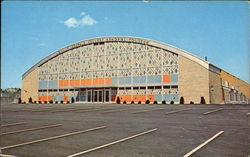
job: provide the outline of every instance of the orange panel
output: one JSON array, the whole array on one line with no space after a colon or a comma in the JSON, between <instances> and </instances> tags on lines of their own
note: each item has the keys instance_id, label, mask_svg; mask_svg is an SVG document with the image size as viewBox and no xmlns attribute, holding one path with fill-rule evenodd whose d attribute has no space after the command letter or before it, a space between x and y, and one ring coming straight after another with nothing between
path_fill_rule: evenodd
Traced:
<instances>
[{"instance_id":1,"label":"orange panel","mask_svg":"<svg viewBox=\"0 0 250 157\"><path fill-rule=\"evenodd\" d=\"M117 95L112 95L111 97L111 101L115 102L116 100Z\"/></svg>"},{"instance_id":2,"label":"orange panel","mask_svg":"<svg viewBox=\"0 0 250 157\"><path fill-rule=\"evenodd\" d=\"M68 101L68 96L63 96L63 101L66 102Z\"/></svg>"},{"instance_id":3,"label":"orange panel","mask_svg":"<svg viewBox=\"0 0 250 157\"><path fill-rule=\"evenodd\" d=\"M47 96L41 96L41 100L42 102L47 101Z\"/></svg>"},{"instance_id":4,"label":"orange panel","mask_svg":"<svg viewBox=\"0 0 250 157\"><path fill-rule=\"evenodd\" d=\"M85 79L81 79L81 84L82 86L86 85L86 80Z\"/></svg>"},{"instance_id":5,"label":"orange panel","mask_svg":"<svg viewBox=\"0 0 250 157\"><path fill-rule=\"evenodd\" d=\"M98 78L94 78L96 79L93 79L93 85L98 85Z\"/></svg>"},{"instance_id":6,"label":"orange panel","mask_svg":"<svg viewBox=\"0 0 250 157\"><path fill-rule=\"evenodd\" d=\"M99 86L100 85L104 85L104 78L99 78L98 81Z\"/></svg>"},{"instance_id":7,"label":"orange panel","mask_svg":"<svg viewBox=\"0 0 250 157\"><path fill-rule=\"evenodd\" d=\"M125 101L127 102L131 102L132 100L131 101L132 96L130 95L125 95Z\"/></svg>"},{"instance_id":8,"label":"orange panel","mask_svg":"<svg viewBox=\"0 0 250 157\"><path fill-rule=\"evenodd\" d=\"M105 82L107 82L104 84L108 85L111 85L111 78L105 78Z\"/></svg>"},{"instance_id":9,"label":"orange panel","mask_svg":"<svg viewBox=\"0 0 250 157\"><path fill-rule=\"evenodd\" d=\"M80 79L76 79L78 80L75 80L75 86L79 86L80 84Z\"/></svg>"},{"instance_id":10,"label":"orange panel","mask_svg":"<svg viewBox=\"0 0 250 157\"><path fill-rule=\"evenodd\" d=\"M59 80L59 87L63 87L64 85L64 80Z\"/></svg>"},{"instance_id":11,"label":"orange panel","mask_svg":"<svg viewBox=\"0 0 250 157\"><path fill-rule=\"evenodd\" d=\"M85 84L88 85L92 85L92 79L85 79Z\"/></svg>"},{"instance_id":12,"label":"orange panel","mask_svg":"<svg viewBox=\"0 0 250 157\"><path fill-rule=\"evenodd\" d=\"M170 74L166 75L163 75L163 81L164 83L168 83L171 82L170 76L171 78Z\"/></svg>"},{"instance_id":13,"label":"orange panel","mask_svg":"<svg viewBox=\"0 0 250 157\"><path fill-rule=\"evenodd\" d=\"M64 86L69 86L69 80L64 80Z\"/></svg>"},{"instance_id":14,"label":"orange panel","mask_svg":"<svg viewBox=\"0 0 250 157\"><path fill-rule=\"evenodd\" d=\"M42 96L38 96L38 101L42 101Z\"/></svg>"},{"instance_id":15,"label":"orange panel","mask_svg":"<svg viewBox=\"0 0 250 157\"><path fill-rule=\"evenodd\" d=\"M53 99L52 96L48 96L48 102L52 100Z\"/></svg>"},{"instance_id":16,"label":"orange panel","mask_svg":"<svg viewBox=\"0 0 250 157\"><path fill-rule=\"evenodd\" d=\"M133 98L134 102L140 102L138 101L145 102L146 100L146 95L133 95Z\"/></svg>"},{"instance_id":17,"label":"orange panel","mask_svg":"<svg viewBox=\"0 0 250 157\"><path fill-rule=\"evenodd\" d=\"M147 99L151 102L154 102L154 95L148 95Z\"/></svg>"},{"instance_id":18,"label":"orange panel","mask_svg":"<svg viewBox=\"0 0 250 157\"><path fill-rule=\"evenodd\" d=\"M69 80L70 84L70 86L74 86L74 80Z\"/></svg>"}]
</instances>

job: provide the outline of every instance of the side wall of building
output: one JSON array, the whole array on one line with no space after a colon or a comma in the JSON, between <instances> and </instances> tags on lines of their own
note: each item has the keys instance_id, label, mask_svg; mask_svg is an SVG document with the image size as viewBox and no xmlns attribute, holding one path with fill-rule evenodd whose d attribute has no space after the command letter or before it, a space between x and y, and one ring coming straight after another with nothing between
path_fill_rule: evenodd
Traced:
<instances>
[{"instance_id":1,"label":"side wall of building","mask_svg":"<svg viewBox=\"0 0 250 157\"><path fill-rule=\"evenodd\" d=\"M31 97L33 102L34 101L37 101L37 97L38 97L37 93L38 89L38 68L37 68L30 73L24 78L23 78L22 82L22 86L21 95L22 102L27 102L25 103L29 102L29 98Z\"/></svg>"},{"instance_id":2,"label":"side wall of building","mask_svg":"<svg viewBox=\"0 0 250 157\"><path fill-rule=\"evenodd\" d=\"M185 103L190 103L191 100L195 103L200 103L200 102L202 95L205 99L206 103L210 103L209 90L209 70L196 63L182 56L179 56L179 89L180 97L183 96L184 98Z\"/></svg>"},{"instance_id":3,"label":"side wall of building","mask_svg":"<svg viewBox=\"0 0 250 157\"><path fill-rule=\"evenodd\" d=\"M220 74L215 72L209 71L209 80L210 96L210 103L213 104L220 104L224 103L224 99L223 92L221 84L221 81Z\"/></svg>"},{"instance_id":4,"label":"side wall of building","mask_svg":"<svg viewBox=\"0 0 250 157\"><path fill-rule=\"evenodd\" d=\"M235 86L233 87L242 93L249 99L250 99L250 87L248 83L243 81L232 75L224 71L221 71L220 75L223 80L228 82L230 84L228 85Z\"/></svg>"}]
</instances>

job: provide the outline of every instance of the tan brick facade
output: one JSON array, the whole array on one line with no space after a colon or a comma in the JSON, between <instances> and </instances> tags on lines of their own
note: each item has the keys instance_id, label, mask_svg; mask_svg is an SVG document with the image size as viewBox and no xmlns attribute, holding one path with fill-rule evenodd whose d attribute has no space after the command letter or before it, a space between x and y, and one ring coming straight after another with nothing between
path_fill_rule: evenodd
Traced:
<instances>
[{"instance_id":1,"label":"tan brick facade","mask_svg":"<svg viewBox=\"0 0 250 157\"><path fill-rule=\"evenodd\" d=\"M220 74L210 71L209 72L209 79L210 95L210 103L213 104L219 104L224 103L224 98L222 97L224 97L222 93L223 93L222 90L221 81Z\"/></svg>"},{"instance_id":2,"label":"tan brick facade","mask_svg":"<svg viewBox=\"0 0 250 157\"><path fill-rule=\"evenodd\" d=\"M37 101L38 94L37 90L38 92L38 68L35 69L24 78L23 78L22 82L22 86L21 95L22 102L26 102L26 103L28 102L30 97L32 98L32 101Z\"/></svg>"},{"instance_id":3,"label":"tan brick facade","mask_svg":"<svg viewBox=\"0 0 250 157\"><path fill-rule=\"evenodd\" d=\"M192 61L182 56L179 56L179 89L180 97L183 96L185 101L185 103L190 103L191 100L195 103L200 103L201 97L202 95L205 99L207 104L208 102L209 104L209 73L208 69L205 68L195 62Z\"/></svg>"}]
</instances>

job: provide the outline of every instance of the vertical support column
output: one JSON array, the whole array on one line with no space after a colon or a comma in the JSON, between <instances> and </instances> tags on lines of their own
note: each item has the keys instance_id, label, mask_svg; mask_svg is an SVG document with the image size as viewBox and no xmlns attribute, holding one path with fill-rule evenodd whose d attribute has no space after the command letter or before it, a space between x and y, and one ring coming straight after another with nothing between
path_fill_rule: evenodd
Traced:
<instances>
[{"instance_id":1,"label":"vertical support column","mask_svg":"<svg viewBox=\"0 0 250 157\"><path fill-rule=\"evenodd\" d=\"M164 89L163 84L163 57L164 57L163 53L164 53L163 49L160 50L161 54L161 75L162 79L161 84L161 101L163 101L163 93Z\"/></svg>"},{"instance_id":2,"label":"vertical support column","mask_svg":"<svg viewBox=\"0 0 250 157\"><path fill-rule=\"evenodd\" d=\"M58 99L60 94L59 91L59 76L60 74L58 69L57 73L57 95L56 93L57 97L56 95L56 102L57 100L59 104L59 99ZM60 64L60 57L58 57L58 62L57 60L58 64L58 68L59 68Z\"/></svg>"},{"instance_id":3,"label":"vertical support column","mask_svg":"<svg viewBox=\"0 0 250 157\"><path fill-rule=\"evenodd\" d=\"M131 54L131 66L132 64L131 69L131 98L133 102L134 100L134 89L133 91L134 87L133 89L134 85L134 79L133 81L134 77L134 71L133 73L134 67L133 68L134 62L134 57L133 48L132 51L130 52ZM133 45L131 46L133 47Z\"/></svg>"},{"instance_id":4,"label":"vertical support column","mask_svg":"<svg viewBox=\"0 0 250 157\"><path fill-rule=\"evenodd\" d=\"M146 94L146 101L149 100L148 97L148 61L149 63L148 55L148 51L147 50L145 51L146 55L146 88L145 86Z\"/></svg>"},{"instance_id":5,"label":"vertical support column","mask_svg":"<svg viewBox=\"0 0 250 157\"><path fill-rule=\"evenodd\" d=\"M107 70L106 61L107 63L106 58L106 42L104 42L104 59L105 57L104 61L104 65L105 73L107 73ZM104 77L104 87L106 84L106 75L104 75L103 79Z\"/></svg>"},{"instance_id":6,"label":"vertical support column","mask_svg":"<svg viewBox=\"0 0 250 157\"><path fill-rule=\"evenodd\" d=\"M47 75L47 89L46 100L48 104L48 92L49 84L48 86L49 80L49 72ZM48 69L47 68L47 70L48 70Z\"/></svg>"},{"instance_id":7,"label":"vertical support column","mask_svg":"<svg viewBox=\"0 0 250 157\"><path fill-rule=\"evenodd\" d=\"M92 83L92 87L94 84L94 68L93 70L94 60L93 62L94 58L93 55L94 57L94 44L92 44L91 55L91 65L92 71L91 69L92 75L91 81ZM91 100L93 103L93 90L91 90Z\"/></svg>"},{"instance_id":8,"label":"vertical support column","mask_svg":"<svg viewBox=\"0 0 250 157\"><path fill-rule=\"evenodd\" d=\"M117 52L119 53L116 52L118 56L117 65L117 70L116 68L117 72L117 86L118 84L117 93L119 97L119 92L120 82L119 84L120 80L119 82L120 74L119 66L120 60L119 54L121 53ZM118 41L117 43L119 43ZM117 44L116 46L118 46Z\"/></svg>"}]
</instances>

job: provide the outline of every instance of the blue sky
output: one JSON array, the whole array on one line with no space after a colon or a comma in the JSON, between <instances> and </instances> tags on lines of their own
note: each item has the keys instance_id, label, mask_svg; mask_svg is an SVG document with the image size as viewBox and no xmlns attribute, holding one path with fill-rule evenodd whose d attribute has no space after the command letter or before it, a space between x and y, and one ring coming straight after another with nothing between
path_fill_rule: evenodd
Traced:
<instances>
[{"instance_id":1,"label":"blue sky","mask_svg":"<svg viewBox=\"0 0 250 157\"><path fill-rule=\"evenodd\" d=\"M208 55L208 61L244 80L249 82L249 22L248 2L231 2L227 1L221 2L216 1L212 2L191 2L179 1L175 2L167 1L146 2L140 1L124 2L116 1L93 2L87 1L76 1L72 2L66 1L49 1L45 2L37 1L4 1L2 3L1 56L1 88L21 87L22 74L40 60L55 51L72 43L87 39L103 36L132 36L152 39L167 43L188 51L202 58Z\"/></svg>"}]
</instances>

